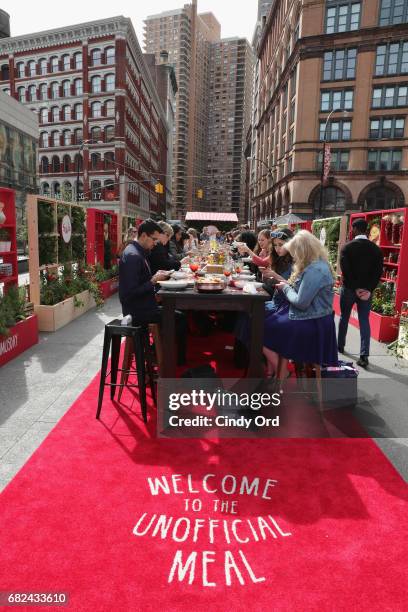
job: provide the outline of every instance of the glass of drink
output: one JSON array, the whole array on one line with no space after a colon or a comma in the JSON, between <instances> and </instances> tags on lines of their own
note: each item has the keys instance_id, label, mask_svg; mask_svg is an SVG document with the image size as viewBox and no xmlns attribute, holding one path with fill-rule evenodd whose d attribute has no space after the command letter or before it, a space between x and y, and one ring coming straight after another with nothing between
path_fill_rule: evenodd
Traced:
<instances>
[{"instance_id":1,"label":"glass of drink","mask_svg":"<svg viewBox=\"0 0 408 612\"><path fill-rule=\"evenodd\" d=\"M191 271L194 273L196 273L199 269L199 264L197 260L196 259L192 259L190 262L189 266Z\"/></svg>"}]
</instances>

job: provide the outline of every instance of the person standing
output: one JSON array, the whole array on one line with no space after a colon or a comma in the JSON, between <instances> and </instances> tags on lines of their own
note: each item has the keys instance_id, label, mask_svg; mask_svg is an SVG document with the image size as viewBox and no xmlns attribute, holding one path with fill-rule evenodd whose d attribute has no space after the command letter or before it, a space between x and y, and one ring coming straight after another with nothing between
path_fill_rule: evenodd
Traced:
<instances>
[{"instance_id":1,"label":"person standing","mask_svg":"<svg viewBox=\"0 0 408 612\"><path fill-rule=\"evenodd\" d=\"M370 350L370 338L371 334L369 316L371 308L372 294L379 282L383 272L383 255L380 248L368 239L367 234L368 225L365 219L359 218L352 223L352 233L353 239L344 246L340 255L340 264L343 275L343 284L340 295L340 306L341 312L338 333L338 349L340 353L344 353L349 320L353 306L357 305L360 334L360 357L356 364L362 367L367 367L369 363L368 359Z\"/></svg>"}]
</instances>

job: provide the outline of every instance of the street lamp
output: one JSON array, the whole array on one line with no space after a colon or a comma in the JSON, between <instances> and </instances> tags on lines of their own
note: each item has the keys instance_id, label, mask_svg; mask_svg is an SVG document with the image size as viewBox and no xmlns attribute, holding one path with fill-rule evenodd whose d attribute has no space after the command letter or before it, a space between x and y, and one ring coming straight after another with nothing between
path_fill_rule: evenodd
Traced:
<instances>
[{"instance_id":1,"label":"street lamp","mask_svg":"<svg viewBox=\"0 0 408 612\"><path fill-rule=\"evenodd\" d=\"M86 139L88 140L83 140L78 150L77 163L77 169L76 190L76 199L77 205L79 202L79 187L80 171L80 167L81 153L83 150L85 145L90 144L102 144L102 141L98 140L98 141L91 139Z\"/></svg>"},{"instance_id":2,"label":"street lamp","mask_svg":"<svg viewBox=\"0 0 408 612\"><path fill-rule=\"evenodd\" d=\"M324 173L325 167L324 169L326 147L327 141L327 131L330 119L335 112L341 112L344 118L349 115L348 111L343 110L338 108L333 108L328 115L325 124L323 139L322 164L321 171L320 192L319 201L318 216L320 219L322 215L323 203L324 179Z\"/></svg>"}]
</instances>

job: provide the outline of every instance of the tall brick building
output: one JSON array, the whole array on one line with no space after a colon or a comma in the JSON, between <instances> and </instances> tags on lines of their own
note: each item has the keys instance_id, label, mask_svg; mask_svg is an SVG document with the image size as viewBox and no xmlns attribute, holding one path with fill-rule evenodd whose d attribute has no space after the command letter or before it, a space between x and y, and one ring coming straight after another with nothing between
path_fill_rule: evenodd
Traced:
<instances>
[{"instance_id":1,"label":"tall brick building","mask_svg":"<svg viewBox=\"0 0 408 612\"><path fill-rule=\"evenodd\" d=\"M404 205L408 194L408 186L405 176L408 160L406 109L408 101L408 2L399 0L302 0L274 0L257 43L259 72L256 94L256 133L252 149L251 201L253 223L291 212L310 218L319 214L326 216L340 214L348 210L371 210ZM321 192L321 168L323 144L325 138L331 149L331 172Z\"/></svg>"},{"instance_id":2,"label":"tall brick building","mask_svg":"<svg viewBox=\"0 0 408 612\"><path fill-rule=\"evenodd\" d=\"M40 187L42 193L82 200L90 200L101 208L116 209L133 216L146 217L159 211L154 185L159 171L160 143L167 143L167 127L166 117L142 54L130 19L121 16L17 37L0 39L0 88L38 114L40 126L39 161Z\"/></svg>"},{"instance_id":3,"label":"tall brick building","mask_svg":"<svg viewBox=\"0 0 408 612\"><path fill-rule=\"evenodd\" d=\"M222 40L211 45L210 54L210 82L208 136L208 175L206 194L207 210L214 211L222 210L236 213L241 222L247 222L244 203L245 197L246 160L244 154L246 147L246 139L251 120L251 110L253 71L253 54L247 39L231 38Z\"/></svg>"}]
</instances>

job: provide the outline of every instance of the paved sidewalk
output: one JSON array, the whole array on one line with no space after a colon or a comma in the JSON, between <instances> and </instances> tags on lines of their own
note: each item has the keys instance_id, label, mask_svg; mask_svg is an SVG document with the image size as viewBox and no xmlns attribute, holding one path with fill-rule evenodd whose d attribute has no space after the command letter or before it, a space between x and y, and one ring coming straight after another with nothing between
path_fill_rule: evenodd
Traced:
<instances>
[{"instance_id":1,"label":"paved sidewalk","mask_svg":"<svg viewBox=\"0 0 408 612\"><path fill-rule=\"evenodd\" d=\"M40 343L0 369L0 490L12 479L100 369L104 324L121 313L119 301L116 295L106 302L101 310L91 311L54 334L42 333ZM367 403L356 410L356 415L403 476L408 478L408 362L398 362L393 356L388 354L385 345L373 342L369 370L360 374L360 384L368 388L371 395ZM347 347L351 352L345 359L358 357L359 336L358 330L350 326Z\"/></svg>"}]
</instances>

